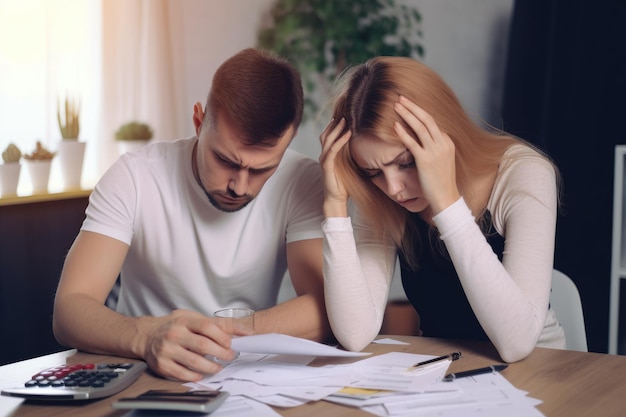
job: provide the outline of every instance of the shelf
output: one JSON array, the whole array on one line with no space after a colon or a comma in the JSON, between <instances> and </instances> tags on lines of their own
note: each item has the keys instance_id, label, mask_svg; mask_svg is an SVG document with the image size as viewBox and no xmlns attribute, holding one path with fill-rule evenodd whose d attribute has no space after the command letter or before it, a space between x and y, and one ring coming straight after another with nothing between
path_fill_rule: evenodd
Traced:
<instances>
[{"instance_id":1,"label":"shelf","mask_svg":"<svg viewBox=\"0 0 626 417\"><path fill-rule=\"evenodd\" d=\"M88 197L92 191L91 189L75 189L56 192L45 192L22 195L9 195L0 197L0 206L16 205L41 202L62 200L79 198Z\"/></svg>"}]
</instances>

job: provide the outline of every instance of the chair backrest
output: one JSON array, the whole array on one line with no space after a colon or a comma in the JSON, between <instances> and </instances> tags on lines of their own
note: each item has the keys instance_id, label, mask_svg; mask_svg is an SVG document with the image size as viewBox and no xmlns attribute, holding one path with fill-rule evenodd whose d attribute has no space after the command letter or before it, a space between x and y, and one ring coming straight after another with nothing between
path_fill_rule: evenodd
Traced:
<instances>
[{"instance_id":1,"label":"chair backrest","mask_svg":"<svg viewBox=\"0 0 626 417\"><path fill-rule=\"evenodd\" d=\"M552 278L552 289L550 297L550 304L563 328L565 333L567 349L584 352L588 351L585 326L581 300L579 292L575 283L566 275L554 268Z\"/></svg>"}]
</instances>

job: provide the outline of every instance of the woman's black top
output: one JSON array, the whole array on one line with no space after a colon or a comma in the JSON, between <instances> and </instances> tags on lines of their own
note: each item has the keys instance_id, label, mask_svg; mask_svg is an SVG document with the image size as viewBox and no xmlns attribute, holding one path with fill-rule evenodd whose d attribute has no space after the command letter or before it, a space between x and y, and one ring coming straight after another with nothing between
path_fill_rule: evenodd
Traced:
<instances>
[{"instance_id":1,"label":"woman's black top","mask_svg":"<svg viewBox=\"0 0 626 417\"><path fill-rule=\"evenodd\" d=\"M400 260L402 283L408 299L419 314L423 336L432 337L477 340L489 340L477 319L467 299L453 264L436 229L432 229L416 214L412 214L411 219L416 225L420 236L413 236L413 246L418 252L418 269L413 271L400 254ZM504 238L496 232L492 222L490 213L486 211L480 223L485 225L487 241L501 261L504 245Z\"/></svg>"}]
</instances>

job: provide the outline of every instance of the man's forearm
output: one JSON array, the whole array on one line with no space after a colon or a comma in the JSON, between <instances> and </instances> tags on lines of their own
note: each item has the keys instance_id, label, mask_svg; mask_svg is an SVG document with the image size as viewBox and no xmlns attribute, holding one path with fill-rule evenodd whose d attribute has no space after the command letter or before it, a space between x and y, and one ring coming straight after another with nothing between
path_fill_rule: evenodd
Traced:
<instances>
[{"instance_id":1,"label":"man's forearm","mask_svg":"<svg viewBox=\"0 0 626 417\"><path fill-rule=\"evenodd\" d=\"M324 306L323 300L310 294L306 294L287 301L265 310L259 311L255 314L255 333L278 333L285 334L317 341L327 341L331 336L331 331L328 322Z\"/></svg>"},{"instance_id":2,"label":"man's forearm","mask_svg":"<svg viewBox=\"0 0 626 417\"><path fill-rule=\"evenodd\" d=\"M53 319L53 329L55 337L62 345L100 354L111 354L129 357L143 357L145 348L144 343L144 334L151 321L156 319L152 317L143 317L135 318L127 317L113 311L95 300L80 294L65 295L62 300L56 300Z\"/></svg>"}]
</instances>

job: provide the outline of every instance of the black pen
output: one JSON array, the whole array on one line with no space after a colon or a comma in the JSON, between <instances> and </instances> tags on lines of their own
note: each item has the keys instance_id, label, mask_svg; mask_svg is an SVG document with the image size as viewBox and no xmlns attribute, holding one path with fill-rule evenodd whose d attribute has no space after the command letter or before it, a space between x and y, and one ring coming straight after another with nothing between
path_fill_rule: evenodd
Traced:
<instances>
[{"instance_id":1,"label":"black pen","mask_svg":"<svg viewBox=\"0 0 626 417\"><path fill-rule=\"evenodd\" d=\"M451 359L453 361L458 359L462 357L462 356L461 352L452 352L452 353L445 355L440 356L432 359L417 363L410 368L414 368L426 365L443 360L447 359Z\"/></svg>"},{"instance_id":2,"label":"black pen","mask_svg":"<svg viewBox=\"0 0 626 417\"><path fill-rule=\"evenodd\" d=\"M507 368L509 366L505 364L498 365L492 365L487 367L455 373L447 374L443 379L443 381L452 381L458 378L473 376L482 374L495 372L499 372Z\"/></svg>"}]
</instances>

